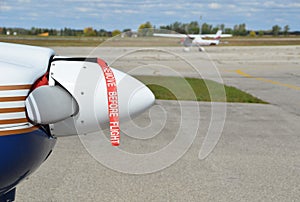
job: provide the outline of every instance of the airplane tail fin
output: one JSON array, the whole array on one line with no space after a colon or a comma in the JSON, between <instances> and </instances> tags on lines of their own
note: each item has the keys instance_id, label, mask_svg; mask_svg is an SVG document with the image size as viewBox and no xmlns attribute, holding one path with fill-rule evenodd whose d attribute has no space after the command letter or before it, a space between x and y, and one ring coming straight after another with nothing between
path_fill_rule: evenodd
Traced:
<instances>
[{"instance_id":1,"label":"airplane tail fin","mask_svg":"<svg viewBox=\"0 0 300 202\"><path fill-rule=\"evenodd\" d=\"M216 34L216 37L213 39L219 40L220 39L222 34L222 30L218 30Z\"/></svg>"}]
</instances>

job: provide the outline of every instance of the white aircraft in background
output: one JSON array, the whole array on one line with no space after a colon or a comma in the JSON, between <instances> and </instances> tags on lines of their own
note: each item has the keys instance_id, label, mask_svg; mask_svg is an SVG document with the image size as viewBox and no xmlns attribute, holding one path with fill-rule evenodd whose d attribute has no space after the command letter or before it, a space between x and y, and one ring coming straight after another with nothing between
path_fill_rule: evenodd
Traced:
<instances>
[{"instance_id":1,"label":"white aircraft in background","mask_svg":"<svg viewBox=\"0 0 300 202\"><path fill-rule=\"evenodd\" d=\"M181 38L182 38L182 44L185 46L184 51L188 51L190 50L189 47L195 46L199 48L199 51L204 51L204 48L201 46L205 46L218 45L220 42L220 38L228 37L232 37L232 35L230 34L222 34L222 31L220 30L215 34L207 34L201 35L203 34L191 34L187 35L183 34L170 34L154 33L154 36L161 37ZM203 39L205 38L213 38L211 39Z\"/></svg>"}]
</instances>

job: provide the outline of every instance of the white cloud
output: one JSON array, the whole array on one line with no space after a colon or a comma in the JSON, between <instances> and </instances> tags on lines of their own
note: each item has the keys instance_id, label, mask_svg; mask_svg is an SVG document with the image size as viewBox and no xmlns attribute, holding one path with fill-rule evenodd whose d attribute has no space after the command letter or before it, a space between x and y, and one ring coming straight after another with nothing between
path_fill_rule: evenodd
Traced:
<instances>
[{"instance_id":1,"label":"white cloud","mask_svg":"<svg viewBox=\"0 0 300 202\"><path fill-rule=\"evenodd\" d=\"M300 3L292 3L291 6L296 8L300 8Z\"/></svg>"},{"instance_id":2,"label":"white cloud","mask_svg":"<svg viewBox=\"0 0 300 202\"><path fill-rule=\"evenodd\" d=\"M30 13L27 15L33 17L38 17L40 15L38 13L34 12Z\"/></svg>"},{"instance_id":3,"label":"white cloud","mask_svg":"<svg viewBox=\"0 0 300 202\"><path fill-rule=\"evenodd\" d=\"M165 15L177 15L177 12L173 11L167 11L163 12Z\"/></svg>"},{"instance_id":4,"label":"white cloud","mask_svg":"<svg viewBox=\"0 0 300 202\"><path fill-rule=\"evenodd\" d=\"M94 17L99 17L101 15L98 13L91 13L87 15Z\"/></svg>"},{"instance_id":5,"label":"white cloud","mask_svg":"<svg viewBox=\"0 0 300 202\"><path fill-rule=\"evenodd\" d=\"M267 1L262 4L267 7L272 7L278 5L273 1Z\"/></svg>"},{"instance_id":6,"label":"white cloud","mask_svg":"<svg viewBox=\"0 0 300 202\"><path fill-rule=\"evenodd\" d=\"M237 8L235 7L237 6L233 4L229 4L228 6L227 4L228 8L233 9Z\"/></svg>"},{"instance_id":7,"label":"white cloud","mask_svg":"<svg viewBox=\"0 0 300 202\"><path fill-rule=\"evenodd\" d=\"M18 0L19 3L31 3L31 0Z\"/></svg>"},{"instance_id":8,"label":"white cloud","mask_svg":"<svg viewBox=\"0 0 300 202\"><path fill-rule=\"evenodd\" d=\"M74 9L77 10L77 11L85 13L85 12L89 12L92 10L90 8L82 7L78 7Z\"/></svg>"},{"instance_id":9,"label":"white cloud","mask_svg":"<svg viewBox=\"0 0 300 202\"><path fill-rule=\"evenodd\" d=\"M252 15L252 13L247 13L245 14L247 17L251 17Z\"/></svg>"},{"instance_id":10,"label":"white cloud","mask_svg":"<svg viewBox=\"0 0 300 202\"><path fill-rule=\"evenodd\" d=\"M176 9L180 9L184 8L184 5L180 4L175 4L174 7Z\"/></svg>"},{"instance_id":11,"label":"white cloud","mask_svg":"<svg viewBox=\"0 0 300 202\"><path fill-rule=\"evenodd\" d=\"M284 23L286 21L284 19L280 18L276 18L275 17L274 22L279 23Z\"/></svg>"},{"instance_id":12,"label":"white cloud","mask_svg":"<svg viewBox=\"0 0 300 202\"><path fill-rule=\"evenodd\" d=\"M8 11L12 10L12 7L7 5L0 5L0 11Z\"/></svg>"},{"instance_id":13,"label":"white cloud","mask_svg":"<svg viewBox=\"0 0 300 202\"><path fill-rule=\"evenodd\" d=\"M286 9L293 9L300 8L300 3L296 3L292 2L291 3L287 2L281 3L283 2L268 1L266 3L265 1L262 5L267 8L271 8Z\"/></svg>"},{"instance_id":14,"label":"white cloud","mask_svg":"<svg viewBox=\"0 0 300 202\"><path fill-rule=\"evenodd\" d=\"M217 9L221 8L221 4L216 3L212 3L207 6L212 9Z\"/></svg>"},{"instance_id":15,"label":"white cloud","mask_svg":"<svg viewBox=\"0 0 300 202\"><path fill-rule=\"evenodd\" d=\"M13 6L11 5L7 2L1 2L1 0L0 1L0 11L9 11L13 9Z\"/></svg>"},{"instance_id":16,"label":"white cloud","mask_svg":"<svg viewBox=\"0 0 300 202\"><path fill-rule=\"evenodd\" d=\"M124 13L129 14L136 14L140 12L137 10L123 9L125 10L121 9L123 10L117 9L111 11L114 13L120 14Z\"/></svg>"}]
</instances>

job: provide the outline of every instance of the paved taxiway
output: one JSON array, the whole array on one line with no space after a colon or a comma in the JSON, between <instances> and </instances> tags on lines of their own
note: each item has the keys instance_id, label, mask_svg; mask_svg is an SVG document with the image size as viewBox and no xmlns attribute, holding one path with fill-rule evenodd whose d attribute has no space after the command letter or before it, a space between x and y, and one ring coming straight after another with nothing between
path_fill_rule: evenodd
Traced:
<instances>
[{"instance_id":1,"label":"paved taxiway","mask_svg":"<svg viewBox=\"0 0 300 202\"><path fill-rule=\"evenodd\" d=\"M18 187L17 194L17 201L300 201L300 195L300 88L300 46L280 46L278 47L217 47L207 48L207 53L200 53L194 49L189 52L182 52L182 48L159 48L153 49L125 48L112 48L104 47L93 51L93 48L55 47L55 51L61 55L89 55L102 57L115 67L132 74L165 75L177 75L201 77L218 81L223 80L225 84L232 85L250 93L270 103L269 105L255 104L236 104L229 103L226 107L226 116L225 123L221 138L212 153L204 160L198 160L199 151L209 128L210 121L213 116L211 110L213 106L209 103L181 102L180 111L178 103L167 101L158 101L151 113L156 120L162 118L154 114L161 113L160 109L164 110L168 116L165 126L156 136L148 140L135 140L125 136L121 149L134 153L143 153L154 152L171 142L178 130L178 125L183 122L180 117L184 113L192 115L183 117L185 121L183 127L192 128L195 119L200 120L197 134L189 150L175 163L164 170L144 175L125 174L108 168L95 160L87 151L77 136L60 138L51 157L42 165L40 169ZM148 116L145 114L137 120L137 124L146 125L149 121ZM222 124L222 117L214 117L217 124ZM192 116L198 106L201 116ZM99 136L94 135L90 141Z\"/></svg>"}]
</instances>

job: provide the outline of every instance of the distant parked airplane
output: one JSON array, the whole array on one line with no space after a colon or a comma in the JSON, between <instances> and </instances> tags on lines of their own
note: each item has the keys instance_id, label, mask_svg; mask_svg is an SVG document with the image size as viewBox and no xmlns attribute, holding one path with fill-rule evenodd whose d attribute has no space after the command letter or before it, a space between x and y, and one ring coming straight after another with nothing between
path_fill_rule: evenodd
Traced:
<instances>
[{"instance_id":1,"label":"distant parked airplane","mask_svg":"<svg viewBox=\"0 0 300 202\"><path fill-rule=\"evenodd\" d=\"M154 33L154 36L163 37L182 38L182 43L186 48L183 50L188 51L189 51L189 47L195 46L199 48L199 51L204 51L204 48L201 46L205 46L218 45L220 42L220 38L228 37L232 37L232 35L230 34L222 34L222 31L220 30L215 34L192 34L188 35L182 34L170 34ZM214 38L212 39L203 39L205 38Z\"/></svg>"}]
</instances>

